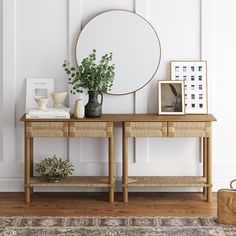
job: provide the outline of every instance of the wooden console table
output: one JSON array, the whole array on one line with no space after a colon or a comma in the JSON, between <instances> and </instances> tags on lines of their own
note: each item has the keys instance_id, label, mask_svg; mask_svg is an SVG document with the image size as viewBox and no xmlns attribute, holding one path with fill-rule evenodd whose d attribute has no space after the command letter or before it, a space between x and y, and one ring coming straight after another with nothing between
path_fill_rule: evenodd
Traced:
<instances>
[{"instance_id":1,"label":"wooden console table","mask_svg":"<svg viewBox=\"0 0 236 236\"><path fill-rule=\"evenodd\" d=\"M72 119L26 119L24 115L20 120L24 122L25 130L25 202L30 204L30 196L33 191L33 187L105 187L109 188L109 201L114 203L114 167L113 144L113 122L109 121L105 119ZM86 137L108 137L108 176L75 176L67 177L57 183L51 183L46 181L40 177L35 177L33 174L33 140L38 137L59 137L63 138Z\"/></svg>"},{"instance_id":2,"label":"wooden console table","mask_svg":"<svg viewBox=\"0 0 236 236\"><path fill-rule=\"evenodd\" d=\"M212 122L216 120L213 115L194 115L172 116L159 116L155 114L105 114L98 118L70 119L26 119L24 115L20 120L24 122L25 126L25 202L30 203L30 195L34 187L109 187L109 198L110 202L114 202L114 168L113 145L113 126L114 122L122 122L123 126L123 174L122 178L123 186L123 198L124 202L128 202L128 187L155 187L159 186L166 187L176 186L181 187L202 187L207 197L207 201L210 202L212 197L212 155L211 150L212 134L211 130L212 126ZM41 178L33 176L33 139L38 137L62 137L66 138L77 137L107 137L109 145L109 159L108 163L109 173L108 177L99 177L93 176L87 177L78 176L68 177L58 183L48 183ZM203 176L128 176L128 137L197 137L203 140Z\"/></svg>"},{"instance_id":3,"label":"wooden console table","mask_svg":"<svg viewBox=\"0 0 236 236\"><path fill-rule=\"evenodd\" d=\"M124 202L128 202L128 187L180 187L203 187L203 192L206 193L207 201L211 203L212 195L212 152L211 148L212 138L212 133L211 129L212 125L212 121L216 121L213 115L194 115L172 116L134 115L127 119L123 123L123 198ZM128 176L128 137L197 137L203 140L203 176L132 176Z\"/></svg>"}]
</instances>

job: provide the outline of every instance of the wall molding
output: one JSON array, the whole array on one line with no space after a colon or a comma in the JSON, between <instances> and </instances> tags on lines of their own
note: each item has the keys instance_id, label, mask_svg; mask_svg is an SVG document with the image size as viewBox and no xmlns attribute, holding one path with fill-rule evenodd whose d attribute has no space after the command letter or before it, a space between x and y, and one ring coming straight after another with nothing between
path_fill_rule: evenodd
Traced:
<instances>
[{"instance_id":1,"label":"wall molding","mask_svg":"<svg viewBox=\"0 0 236 236\"><path fill-rule=\"evenodd\" d=\"M16 0L3 0L3 59L3 63L2 70L3 68L2 91L2 112L2 117L2 161L7 162L16 160L16 155L15 148L16 150L15 127L16 127L15 120L16 119L15 112L16 88Z\"/></svg>"}]
</instances>

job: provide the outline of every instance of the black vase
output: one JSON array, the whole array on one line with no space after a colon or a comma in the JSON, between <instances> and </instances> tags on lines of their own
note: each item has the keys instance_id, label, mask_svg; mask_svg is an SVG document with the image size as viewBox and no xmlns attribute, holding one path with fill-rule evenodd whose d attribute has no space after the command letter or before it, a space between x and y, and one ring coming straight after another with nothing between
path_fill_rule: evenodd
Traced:
<instances>
[{"instance_id":1,"label":"black vase","mask_svg":"<svg viewBox=\"0 0 236 236\"><path fill-rule=\"evenodd\" d=\"M102 114L102 110L103 94L101 92L95 91L88 91L89 97L88 103L85 106L85 116L88 117L100 117ZM98 101L98 97L99 93L101 96L101 102L99 103Z\"/></svg>"}]
</instances>

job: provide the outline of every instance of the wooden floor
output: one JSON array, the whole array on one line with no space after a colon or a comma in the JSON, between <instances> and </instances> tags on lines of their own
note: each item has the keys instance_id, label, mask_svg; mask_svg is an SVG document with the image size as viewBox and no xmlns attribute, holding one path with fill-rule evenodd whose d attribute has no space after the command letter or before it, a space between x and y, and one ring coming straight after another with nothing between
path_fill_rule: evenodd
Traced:
<instances>
[{"instance_id":1,"label":"wooden floor","mask_svg":"<svg viewBox=\"0 0 236 236\"><path fill-rule=\"evenodd\" d=\"M29 205L24 203L24 193L0 193L0 216L211 216L216 217L216 193L213 194L213 203L208 203L206 202L202 193L129 193L129 203L122 203L122 193L116 193L115 198L116 202L112 204L107 201L107 193L34 193L32 197L32 201Z\"/></svg>"}]
</instances>

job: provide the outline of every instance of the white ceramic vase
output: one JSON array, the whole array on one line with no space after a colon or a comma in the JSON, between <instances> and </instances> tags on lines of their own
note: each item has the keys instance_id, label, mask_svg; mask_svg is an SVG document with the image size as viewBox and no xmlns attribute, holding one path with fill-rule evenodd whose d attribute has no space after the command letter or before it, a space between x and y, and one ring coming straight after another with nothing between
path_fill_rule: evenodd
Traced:
<instances>
[{"instance_id":1,"label":"white ceramic vase","mask_svg":"<svg viewBox=\"0 0 236 236\"><path fill-rule=\"evenodd\" d=\"M64 104L67 94L67 92L54 92L56 93L52 93L51 96L53 100L53 105L54 103L53 107L56 108L63 108L65 107Z\"/></svg>"},{"instance_id":2,"label":"white ceramic vase","mask_svg":"<svg viewBox=\"0 0 236 236\"><path fill-rule=\"evenodd\" d=\"M82 99L77 99L74 104L73 113L75 118L84 118L85 112L84 103L83 105Z\"/></svg>"},{"instance_id":3,"label":"white ceramic vase","mask_svg":"<svg viewBox=\"0 0 236 236\"><path fill-rule=\"evenodd\" d=\"M47 108L47 104L49 100L49 97L45 96L37 96L36 95L35 100L38 105L38 110L46 110Z\"/></svg>"}]
</instances>

